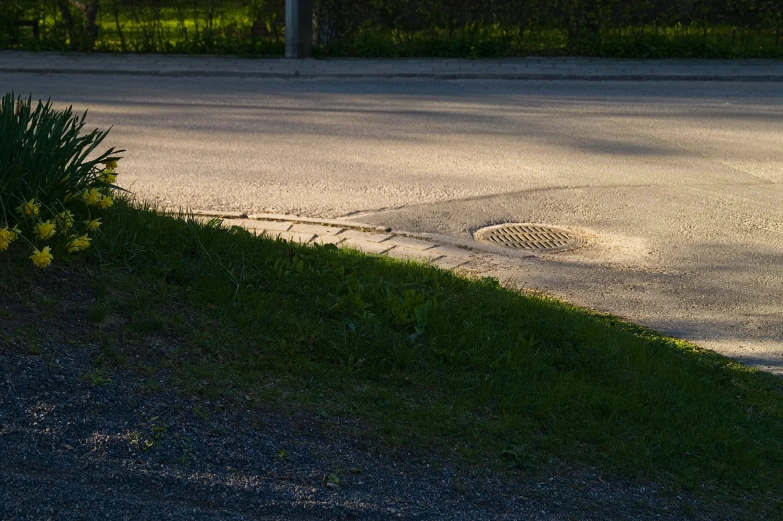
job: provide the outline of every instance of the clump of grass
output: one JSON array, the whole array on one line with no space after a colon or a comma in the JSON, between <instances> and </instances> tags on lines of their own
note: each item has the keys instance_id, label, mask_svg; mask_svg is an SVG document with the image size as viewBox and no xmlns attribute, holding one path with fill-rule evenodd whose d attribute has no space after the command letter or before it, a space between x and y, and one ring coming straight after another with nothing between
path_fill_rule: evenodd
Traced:
<instances>
[{"instance_id":1,"label":"clump of grass","mask_svg":"<svg viewBox=\"0 0 783 521\"><path fill-rule=\"evenodd\" d=\"M104 386L112 384L112 379L108 376L99 368L94 368L92 371L86 372L81 376L82 379L96 386Z\"/></svg>"}]
</instances>

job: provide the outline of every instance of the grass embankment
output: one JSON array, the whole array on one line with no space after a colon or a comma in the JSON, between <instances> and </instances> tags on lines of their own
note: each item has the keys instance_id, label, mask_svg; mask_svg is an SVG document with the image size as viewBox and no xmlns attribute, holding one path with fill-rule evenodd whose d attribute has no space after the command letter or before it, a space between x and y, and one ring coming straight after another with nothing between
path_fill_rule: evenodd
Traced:
<instances>
[{"instance_id":1,"label":"grass embankment","mask_svg":"<svg viewBox=\"0 0 783 521\"><path fill-rule=\"evenodd\" d=\"M58 259L44 271L34 270L22 249L0 256L2 308L0 342L36 352L45 341L72 342L96 351L96 370L88 377L97 384L108 383L113 370L126 364L145 378L169 370L183 393L238 402L302 408L319 415L352 417L367 426L378 443L458 456L468 463L484 462L529 471L552 459L596 466L613 476L655 480L698 495L746 501L759 518L781 514L783 454L783 380L757 372L708 351L605 316L600 316L554 300L503 289L493 279L471 280L425 266L366 256L328 246L306 247L256 237L243 230L164 216L120 202L104 220L100 237L86 255Z\"/></svg>"}]
</instances>

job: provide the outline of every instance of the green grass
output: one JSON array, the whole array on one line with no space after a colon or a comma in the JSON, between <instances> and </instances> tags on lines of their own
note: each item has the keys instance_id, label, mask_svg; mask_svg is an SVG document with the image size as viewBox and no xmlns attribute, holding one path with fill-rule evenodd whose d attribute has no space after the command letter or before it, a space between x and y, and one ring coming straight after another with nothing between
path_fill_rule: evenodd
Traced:
<instances>
[{"instance_id":1,"label":"green grass","mask_svg":"<svg viewBox=\"0 0 783 521\"><path fill-rule=\"evenodd\" d=\"M344 56L405 58L410 57L451 57L490 58L524 56L571 56L575 55L603 57L656 59L671 58L783 58L783 41L776 41L776 33L772 30L714 26L706 28L681 26L665 27L648 27L632 26L614 28L569 45L566 30L557 28L535 27L526 29L518 28L505 28L498 25L485 25L466 30L435 30L408 32L376 28L360 29L353 37L315 48L316 56Z\"/></svg>"},{"instance_id":2,"label":"green grass","mask_svg":"<svg viewBox=\"0 0 783 521\"><path fill-rule=\"evenodd\" d=\"M473 24L449 30L435 26L420 30L376 26L369 22L332 41L317 45L313 53L319 57L358 57L381 58L437 57L490 58L522 56L592 56L622 58L783 58L783 36L771 21L759 26L732 25L728 19L724 25L711 25L671 23L667 25L618 25L569 43L565 27L553 27L546 23L525 27L495 23ZM267 13L263 19L264 33L254 32L255 19L249 8L227 5L210 12L204 8L142 7L119 7L116 14L109 5L98 14L99 36L94 50L105 52L156 52L198 54L233 54L251 56L282 56L284 51L282 13ZM14 48L68 50L66 34L58 27L60 14L47 10L42 19L43 35L40 41L33 40L31 30L24 30Z\"/></svg>"},{"instance_id":3,"label":"green grass","mask_svg":"<svg viewBox=\"0 0 783 521\"><path fill-rule=\"evenodd\" d=\"M110 9L100 11L98 20L99 34L94 50L104 52L152 52L198 54L232 54L262 56L282 56L284 52L283 32L275 36L275 24L269 26L272 31L265 35L253 35L253 21L246 9L219 9L212 13L202 9L179 9L163 7L140 7L136 9L121 8L116 14ZM41 18L43 36L38 40L33 39L32 30L22 32L20 41L14 47L35 50L69 50L69 42L62 28L59 14L50 11ZM281 25L277 30L282 31Z\"/></svg>"},{"instance_id":4,"label":"green grass","mask_svg":"<svg viewBox=\"0 0 783 521\"><path fill-rule=\"evenodd\" d=\"M160 370L172 371L180 392L241 405L295 407L322 418L349 417L361 424L368 442L462 459L467 465L485 463L514 472L531 472L555 458L573 465L595 465L607 475L658 482L703 498L742 501L758 520L783 515L783 381L687 343L677 341L610 316L598 315L556 300L509 290L490 279L469 279L425 266L365 255L328 246L305 247L253 236L244 230L165 216L120 202L105 223L90 255L56 260L45 272L33 272L24 255L9 251L0 258L0 294L31 296L0 319L4 332L36 321L40 296L62 291L63 329L48 327L46 334L70 338L76 334L96 345L96 370L84 377L110 386L112 367L133 359L145 376ZM94 330L72 331L65 325L82 314L101 325Z\"/></svg>"},{"instance_id":5,"label":"green grass","mask_svg":"<svg viewBox=\"0 0 783 521\"><path fill-rule=\"evenodd\" d=\"M284 51L284 44L281 33L279 37L269 36L253 37L252 32L253 21L244 9L225 9L212 14L212 19L206 11L179 10L171 8L160 8L156 9L122 10L115 19L112 13L104 13L100 19L100 37L96 49L105 51L211 53L225 53L282 56Z\"/></svg>"}]
</instances>

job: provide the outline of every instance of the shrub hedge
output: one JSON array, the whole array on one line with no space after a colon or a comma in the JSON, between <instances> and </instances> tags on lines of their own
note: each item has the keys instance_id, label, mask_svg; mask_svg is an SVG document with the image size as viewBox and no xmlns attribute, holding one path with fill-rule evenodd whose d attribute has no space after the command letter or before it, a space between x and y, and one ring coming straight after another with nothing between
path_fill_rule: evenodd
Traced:
<instances>
[{"instance_id":1,"label":"shrub hedge","mask_svg":"<svg viewBox=\"0 0 783 521\"><path fill-rule=\"evenodd\" d=\"M338 56L512 56L538 54L554 54L643 57L783 57L783 3L779 0L314 0L316 24L316 54ZM285 0L5 0L0 3L0 47L152 52L228 53L282 55L283 49ZM38 20L41 28L40 38L34 38L30 26L18 22Z\"/></svg>"}]
</instances>

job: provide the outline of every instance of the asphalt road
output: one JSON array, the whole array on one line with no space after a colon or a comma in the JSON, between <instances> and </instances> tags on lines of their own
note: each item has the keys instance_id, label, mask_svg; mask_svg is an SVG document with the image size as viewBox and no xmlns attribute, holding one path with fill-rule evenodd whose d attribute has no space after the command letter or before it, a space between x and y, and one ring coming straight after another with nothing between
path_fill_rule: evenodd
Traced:
<instances>
[{"instance_id":1,"label":"asphalt road","mask_svg":"<svg viewBox=\"0 0 783 521\"><path fill-rule=\"evenodd\" d=\"M108 142L129 150L120 165L120 182L142 197L170 206L353 218L415 232L432 232L463 239L484 225L507 221L548 223L581 231L589 244L577 251L526 259L488 260L486 272L524 287L539 289L582 305L608 311L717 350L757 366L783 374L783 109L783 89L778 83L670 82L641 83L390 80L271 80L7 74L0 77L0 91L13 90L89 110L89 125L113 128Z\"/></svg>"}]
</instances>

